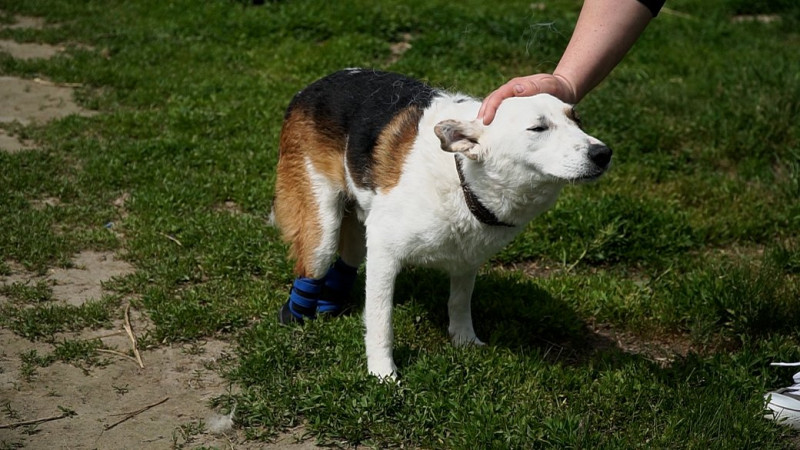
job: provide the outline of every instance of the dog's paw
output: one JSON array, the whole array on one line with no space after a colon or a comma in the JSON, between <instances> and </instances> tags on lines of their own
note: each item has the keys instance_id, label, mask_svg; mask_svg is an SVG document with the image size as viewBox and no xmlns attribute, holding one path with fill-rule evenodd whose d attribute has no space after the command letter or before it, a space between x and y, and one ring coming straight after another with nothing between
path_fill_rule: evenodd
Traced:
<instances>
[{"instance_id":1,"label":"dog's paw","mask_svg":"<svg viewBox=\"0 0 800 450\"><path fill-rule=\"evenodd\" d=\"M368 368L370 375L377 377L382 381L397 382L397 372L395 364L392 360L387 360L389 361L368 362Z\"/></svg>"},{"instance_id":2,"label":"dog's paw","mask_svg":"<svg viewBox=\"0 0 800 450\"><path fill-rule=\"evenodd\" d=\"M485 346L486 344L477 337L474 332L472 333L451 333L451 340L454 346L458 347L473 346Z\"/></svg>"}]
</instances>

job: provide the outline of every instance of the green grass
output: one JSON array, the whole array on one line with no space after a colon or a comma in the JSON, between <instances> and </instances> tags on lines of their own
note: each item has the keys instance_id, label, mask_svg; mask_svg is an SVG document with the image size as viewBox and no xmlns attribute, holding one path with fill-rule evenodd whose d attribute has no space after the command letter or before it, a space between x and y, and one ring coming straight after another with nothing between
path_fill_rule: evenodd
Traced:
<instances>
[{"instance_id":1,"label":"green grass","mask_svg":"<svg viewBox=\"0 0 800 450\"><path fill-rule=\"evenodd\" d=\"M119 303L118 298L109 297L99 301L92 301L76 306L53 302L44 303L31 306L19 305L0 305L0 324L19 335L32 340L42 340L51 341L56 333L67 331L79 331L85 328L98 328L111 325L111 320Z\"/></svg>"},{"instance_id":2,"label":"green grass","mask_svg":"<svg viewBox=\"0 0 800 450\"><path fill-rule=\"evenodd\" d=\"M0 156L0 274L8 275L17 264L37 274L68 263L82 249L117 250L136 266L136 273L109 284L116 294L78 308L54 304L47 285L11 285L0 290L0 325L28 338L52 340L56 332L107 325L119 311L119 296L129 297L156 324L144 341L150 345L222 336L236 342L238 359L227 375L241 389L215 403L236 409L236 421L252 439L267 439L287 427L303 424L314 439L331 444L436 448L675 448L791 448L796 434L761 418L764 392L791 383L791 369L769 368L769 362L800 360L800 128L796 126L800 108L800 8L793 1L672 0L613 74L578 106L588 129L615 149L614 169L597 184L568 187L557 204L488 264L477 281L474 305L478 335L491 345L483 348L453 349L446 336L447 281L437 272L413 269L400 276L396 297L395 356L401 375L401 385L380 383L366 375L361 314L294 327L278 326L275 316L293 276L283 243L267 223L282 115L293 93L318 77L343 67L366 66L403 72L442 86L481 97L514 75L553 70L580 9L578 2L550 1L541 12L526 2L363 1L325 2L274 1L254 8L248 2L0 0L4 23L14 14L41 16L60 26L37 30L0 30L0 38L25 42L78 43L53 60L16 60L0 54L0 74L80 84L77 100L102 114L32 126L2 125L36 141L42 150ZM96 349L58 342L59 356L26 355L30 372L47 357L76 362L96 355ZM678 348L668 361L659 360L631 342ZM731 21L740 14L778 14L781 20L769 24ZM412 48L392 64L390 46L410 33ZM595 331L599 325L631 338L623 345ZM41 209L37 201L57 197L58 205ZM524 275L526 266L542 277Z\"/></svg>"},{"instance_id":3,"label":"green grass","mask_svg":"<svg viewBox=\"0 0 800 450\"><path fill-rule=\"evenodd\" d=\"M47 282L41 281L37 281L33 286L26 283L17 282L0 286L0 295L4 295L14 302L31 303L38 303L52 300L52 289Z\"/></svg>"},{"instance_id":4,"label":"green grass","mask_svg":"<svg viewBox=\"0 0 800 450\"><path fill-rule=\"evenodd\" d=\"M59 342L55 342L53 352L47 355L40 355L37 350L33 349L19 355L21 361L20 370L22 378L27 382L31 382L37 374L37 368L43 367L47 367L58 361L69 363L81 368L88 373L89 368L95 366L102 366L107 364L106 360L100 358L97 349L102 348L103 344L99 339L91 340L71 340L63 339Z\"/></svg>"}]
</instances>

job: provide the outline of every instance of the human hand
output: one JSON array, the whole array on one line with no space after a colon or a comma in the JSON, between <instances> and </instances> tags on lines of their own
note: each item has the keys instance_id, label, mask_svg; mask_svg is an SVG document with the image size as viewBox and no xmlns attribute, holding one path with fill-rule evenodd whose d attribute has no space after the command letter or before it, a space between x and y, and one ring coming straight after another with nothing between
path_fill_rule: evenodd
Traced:
<instances>
[{"instance_id":1,"label":"human hand","mask_svg":"<svg viewBox=\"0 0 800 450\"><path fill-rule=\"evenodd\" d=\"M493 121L497 109L503 100L512 97L519 97L532 96L541 93L550 94L568 103L576 103L578 99L574 87L567 79L559 75L543 74L535 74L533 75L513 78L497 89L484 99L478 113L478 119L482 119L484 125L488 125Z\"/></svg>"}]
</instances>

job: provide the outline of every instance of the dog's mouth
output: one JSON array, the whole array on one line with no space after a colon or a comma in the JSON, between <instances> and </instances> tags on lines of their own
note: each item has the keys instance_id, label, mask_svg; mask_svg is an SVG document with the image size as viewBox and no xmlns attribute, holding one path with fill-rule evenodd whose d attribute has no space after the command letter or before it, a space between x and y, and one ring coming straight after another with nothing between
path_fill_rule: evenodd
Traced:
<instances>
[{"instance_id":1,"label":"dog's mouth","mask_svg":"<svg viewBox=\"0 0 800 450\"><path fill-rule=\"evenodd\" d=\"M574 178L572 181L577 182L590 182L594 181L598 179L603 175L604 175L610 166L610 161L607 159L599 163L593 160L593 165L591 162L586 168L584 173Z\"/></svg>"},{"instance_id":2,"label":"dog's mouth","mask_svg":"<svg viewBox=\"0 0 800 450\"><path fill-rule=\"evenodd\" d=\"M537 166L528 166L539 175L531 179L535 182L540 182L560 184L568 184L590 182L596 181L604 175L611 164L603 166L589 163L590 164L584 164L578 167L572 167L565 170L549 171Z\"/></svg>"},{"instance_id":3,"label":"dog's mouth","mask_svg":"<svg viewBox=\"0 0 800 450\"><path fill-rule=\"evenodd\" d=\"M587 183L596 181L604 175L606 171L605 169L598 169L590 172L567 177L562 177L554 175L550 175L551 180L557 183L565 183L569 184L580 183Z\"/></svg>"},{"instance_id":4,"label":"dog's mouth","mask_svg":"<svg viewBox=\"0 0 800 450\"><path fill-rule=\"evenodd\" d=\"M590 182L598 180L605 172L605 170L600 170L589 174L578 177L570 181L579 182Z\"/></svg>"}]
</instances>

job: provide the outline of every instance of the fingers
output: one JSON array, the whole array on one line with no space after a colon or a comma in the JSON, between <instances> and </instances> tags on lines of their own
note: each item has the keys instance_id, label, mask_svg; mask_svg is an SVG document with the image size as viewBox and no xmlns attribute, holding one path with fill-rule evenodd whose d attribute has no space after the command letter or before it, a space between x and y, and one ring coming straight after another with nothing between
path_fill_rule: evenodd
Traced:
<instances>
[{"instance_id":1,"label":"fingers","mask_svg":"<svg viewBox=\"0 0 800 450\"><path fill-rule=\"evenodd\" d=\"M537 74L529 76L513 78L497 89L484 99L478 113L478 118L482 120L484 125L489 125L493 120L496 114L497 109L504 100L511 97L519 97L532 96L541 93L547 93L560 98L565 101L571 102L573 95L571 95L571 87L563 85L565 82L561 79L549 74Z\"/></svg>"},{"instance_id":2,"label":"fingers","mask_svg":"<svg viewBox=\"0 0 800 450\"><path fill-rule=\"evenodd\" d=\"M514 96L514 85L509 82L494 91L484 99L478 113L478 118L482 120L484 125L488 125L493 121L497 109L503 100Z\"/></svg>"}]
</instances>

